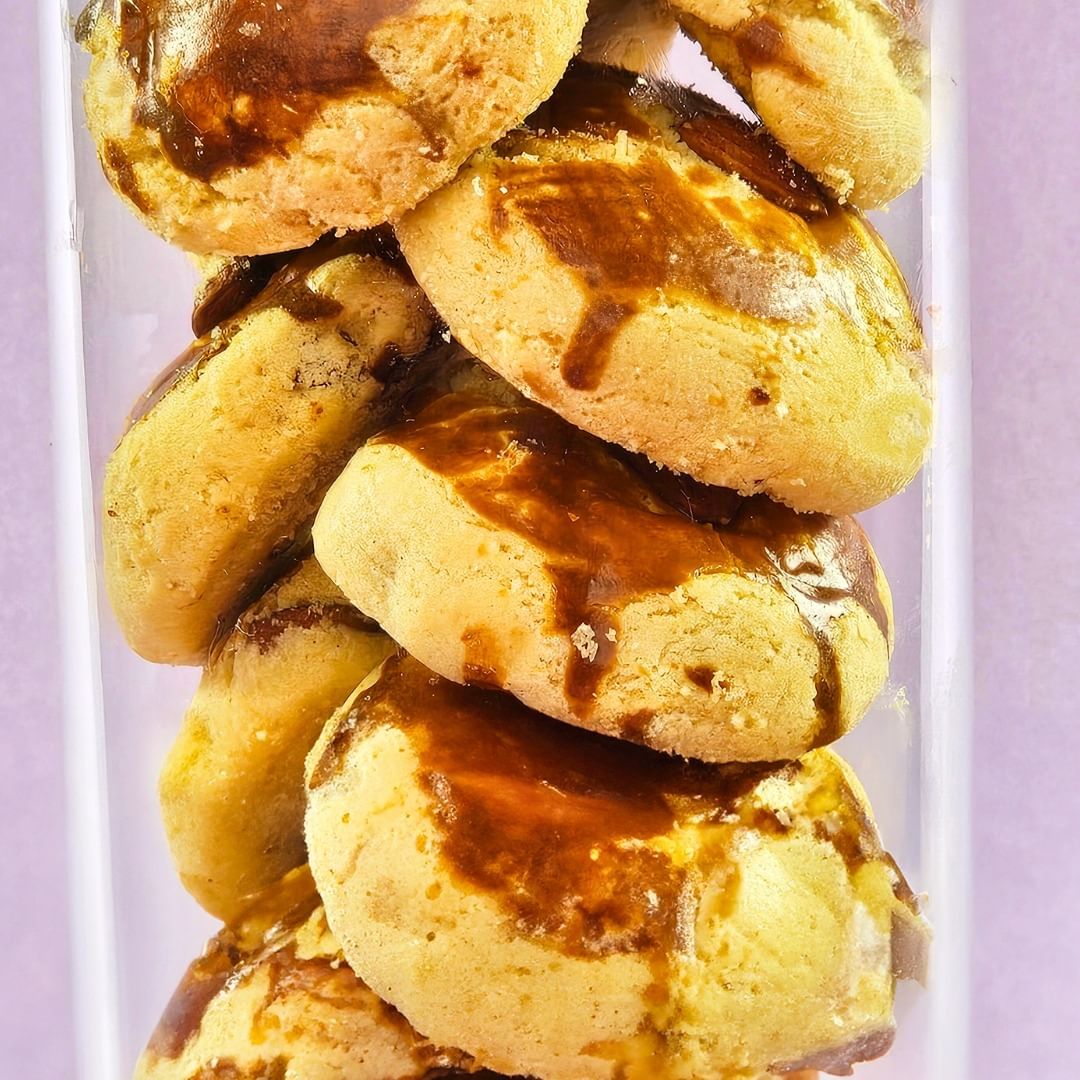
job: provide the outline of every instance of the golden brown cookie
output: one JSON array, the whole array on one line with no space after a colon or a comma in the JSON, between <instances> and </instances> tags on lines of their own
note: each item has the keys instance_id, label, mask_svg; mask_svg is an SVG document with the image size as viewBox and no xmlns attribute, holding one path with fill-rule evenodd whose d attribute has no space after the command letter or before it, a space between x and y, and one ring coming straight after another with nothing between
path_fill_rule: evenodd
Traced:
<instances>
[{"instance_id":1,"label":"golden brown cookie","mask_svg":"<svg viewBox=\"0 0 1080 1080\"><path fill-rule=\"evenodd\" d=\"M839 197L865 209L882 206L915 184L922 173L928 146L929 126L925 103L929 56L918 35L919 0L668 0L688 32L698 39L707 55L743 93L781 144Z\"/></svg>"},{"instance_id":2,"label":"golden brown cookie","mask_svg":"<svg viewBox=\"0 0 1080 1080\"><path fill-rule=\"evenodd\" d=\"M259 893L306 860L303 837L303 760L329 717L394 646L372 621L355 610L310 557L290 571L240 616L232 630L216 645L177 738L165 762L159 784L163 820L172 855L183 884L207 911L229 923Z\"/></svg>"},{"instance_id":3,"label":"golden brown cookie","mask_svg":"<svg viewBox=\"0 0 1080 1080\"><path fill-rule=\"evenodd\" d=\"M469 154L498 138L547 97L579 44L587 0L542 0L525 6L508 0L214 0L94 0L79 22L79 38L93 56L84 96L89 125L108 179L146 225L189 251L257 254L304 246L333 228L360 229L391 221L451 177Z\"/></svg>"},{"instance_id":4,"label":"golden brown cookie","mask_svg":"<svg viewBox=\"0 0 1080 1080\"><path fill-rule=\"evenodd\" d=\"M479 381L421 406L417 415L380 433L361 448L327 494L313 528L316 556L336 585L417 658L447 678L507 689L531 707L574 724L706 761L773 760L792 757L838 738L858 721L886 678L891 640L890 593L866 536L852 519L797 514L760 497L744 499L728 491L705 488L614 450L494 381L491 392Z\"/></svg>"},{"instance_id":5,"label":"golden brown cookie","mask_svg":"<svg viewBox=\"0 0 1080 1080\"><path fill-rule=\"evenodd\" d=\"M308 869L303 866L256 900L234 928L222 930L185 974L136 1068L135 1080L409 1080L476 1072L470 1059L458 1050L439 1048L418 1034L396 1010L385 1004L359 980L347 964L328 926Z\"/></svg>"},{"instance_id":6,"label":"golden brown cookie","mask_svg":"<svg viewBox=\"0 0 1080 1080\"><path fill-rule=\"evenodd\" d=\"M140 411L108 463L104 483L103 537L106 585L115 614L130 645L146 659L168 663L201 664L219 625L232 619L280 554L303 536L327 486L363 438L383 421L390 403L384 387L398 359L424 350L434 325L429 305L407 273L373 252L370 235L322 243L290 260L248 304L194 344L140 406Z\"/></svg>"},{"instance_id":7,"label":"golden brown cookie","mask_svg":"<svg viewBox=\"0 0 1080 1080\"><path fill-rule=\"evenodd\" d=\"M459 341L521 390L583 428L707 483L766 494L799 510L847 513L867 508L901 489L917 472L930 440L931 410L920 332L901 273L873 230L860 216L829 201L811 178L763 134L693 95L658 95L629 78L578 67L532 120L537 132L515 132L491 151L476 155L454 181L406 216L397 231L412 270Z\"/></svg>"},{"instance_id":8,"label":"golden brown cookie","mask_svg":"<svg viewBox=\"0 0 1080 1080\"><path fill-rule=\"evenodd\" d=\"M306 829L312 869L332 928L356 973L435 1041L451 1039L488 1068L556 1080L750 1078L817 1068L836 1072L885 1052L893 1037L892 1002L896 978L921 974L927 935L910 889L879 841L865 795L847 765L827 750L788 764L748 767L687 763L542 718L504 694L451 684L407 657L395 657L341 709L309 756Z\"/></svg>"}]
</instances>

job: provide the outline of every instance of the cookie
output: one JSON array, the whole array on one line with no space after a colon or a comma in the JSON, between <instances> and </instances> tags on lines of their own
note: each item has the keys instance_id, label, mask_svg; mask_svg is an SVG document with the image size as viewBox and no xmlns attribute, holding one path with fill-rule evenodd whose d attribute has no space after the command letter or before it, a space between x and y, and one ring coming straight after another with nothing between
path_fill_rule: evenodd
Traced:
<instances>
[{"instance_id":1,"label":"cookie","mask_svg":"<svg viewBox=\"0 0 1080 1080\"><path fill-rule=\"evenodd\" d=\"M362 229L391 221L449 179L470 154L504 134L549 95L577 47L585 20L586 0L546 0L525 6L506 0L402 0L361 3L350 0L225 0L211 5L183 0L94 0L79 22L78 37L93 57L83 96L89 125L107 178L147 226L189 251L251 255L305 246L332 228Z\"/></svg>"},{"instance_id":2,"label":"cookie","mask_svg":"<svg viewBox=\"0 0 1080 1080\"><path fill-rule=\"evenodd\" d=\"M302 1078L306 1080L406 1080L474 1073L472 1061L459 1051L437 1047L414 1031L398 1012L381 1001L349 968L328 926L309 872L304 866L257 899L234 928L221 931L186 972L137 1066L135 1080L238 1080L242 1078Z\"/></svg>"},{"instance_id":3,"label":"cookie","mask_svg":"<svg viewBox=\"0 0 1080 1080\"><path fill-rule=\"evenodd\" d=\"M867 508L900 490L918 471L930 438L931 408L921 334L902 275L873 229L857 213L837 205L764 134L700 98L639 84L629 77L578 66L531 121L537 130L515 132L493 150L476 155L453 181L404 218L396 231L411 268L458 340L518 388L584 429L706 483L769 496L798 510L848 513Z\"/></svg>"},{"instance_id":4,"label":"cookie","mask_svg":"<svg viewBox=\"0 0 1080 1080\"><path fill-rule=\"evenodd\" d=\"M848 767L830 751L816 751L793 763L750 767L687 763L542 718L503 693L458 686L403 656L391 658L332 720L309 757L306 829L313 874L343 952L360 977L436 1042L450 1039L488 1068L558 1080L764 1077L811 1068L844 1074L849 1065L883 1054L893 1038L892 1002L896 977L921 974L927 936L910 889L880 843L865 796Z\"/></svg>"},{"instance_id":5,"label":"cookie","mask_svg":"<svg viewBox=\"0 0 1080 1080\"><path fill-rule=\"evenodd\" d=\"M867 539L853 519L799 514L766 500L705 488L610 448L496 382L489 393L480 383L445 393L365 443L328 492L312 529L316 555L327 574L358 607L374 616L392 638L445 678L507 689L532 708L571 723L705 761L753 761L789 758L838 738L858 721L886 678L892 633L890 592Z\"/></svg>"},{"instance_id":6,"label":"cookie","mask_svg":"<svg viewBox=\"0 0 1080 1080\"><path fill-rule=\"evenodd\" d=\"M742 92L780 143L839 197L865 209L883 206L919 181L928 149L929 127L925 96L929 65L927 50L918 36L919 0L668 0L687 31L699 41L708 56Z\"/></svg>"},{"instance_id":7,"label":"cookie","mask_svg":"<svg viewBox=\"0 0 1080 1080\"><path fill-rule=\"evenodd\" d=\"M214 650L161 773L159 788L165 833L182 883L207 911L229 923L252 899L306 859L303 838L303 761L328 718L393 648L393 643L328 580L312 557L306 558L244 612Z\"/></svg>"},{"instance_id":8,"label":"cookie","mask_svg":"<svg viewBox=\"0 0 1080 1080\"><path fill-rule=\"evenodd\" d=\"M141 404L105 470L103 532L105 581L114 612L130 645L147 660L201 665L219 625L227 625L272 572L275 560L305 534L325 489L366 434L383 422L391 396L384 391L398 359L423 352L434 325L430 306L407 273L374 252L370 235L322 243L290 260L248 304L192 346Z\"/></svg>"}]
</instances>

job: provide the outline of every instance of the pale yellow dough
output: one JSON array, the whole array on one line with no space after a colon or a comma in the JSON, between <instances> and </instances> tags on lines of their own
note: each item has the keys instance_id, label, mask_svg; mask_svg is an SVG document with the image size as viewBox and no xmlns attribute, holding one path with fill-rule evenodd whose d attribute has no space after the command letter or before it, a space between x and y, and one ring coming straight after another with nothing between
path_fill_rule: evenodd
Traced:
<instances>
[{"instance_id":1,"label":"pale yellow dough","mask_svg":"<svg viewBox=\"0 0 1080 1080\"><path fill-rule=\"evenodd\" d=\"M107 177L141 219L165 238L189 251L256 254L302 247L333 228L361 229L394 220L453 175L469 154L499 138L548 96L578 46L585 20L586 0L541 0L525 5L507 0L419 0L377 26L367 38L367 53L381 73L382 84L327 97L316 117L285 152L268 154L250 164L229 167L205 181L180 170L163 151L161 136L133 118L137 88L107 3L86 43L93 58L84 91L87 119ZM167 95L173 55L155 58L165 75L154 85ZM254 28L258 26L258 6L252 4ZM180 8L183 0L158 0ZM433 153L433 141L444 144L440 153ZM242 102L228 103L240 113Z\"/></svg>"},{"instance_id":2,"label":"pale yellow dough","mask_svg":"<svg viewBox=\"0 0 1080 1080\"><path fill-rule=\"evenodd\" d=\"M248 609L214 651L161 772L159 787L163 824L181 882L208 912L231 923L252 899L306 860L303 837L303 760L329 717L373 668L391 652L394 643L361 617L310 557L286 575Z\"/></svg>"},{"instance_id":3,"label":"pale yellow dough","mask_svg":"<svg viewBox=\"0 0 1080 1080\"><path fill-rule=\"evenodd\" d=\"M921 176L928 147L929 123L925 101L929 56L914 30L913 0L668 0L690 34L698 38L709 57L743 91L770 130L796 159L843 199L865 209L883 206L913 186Z\"/></svg>"},{"instance_id":4,"label":"pale yellow dough","mask_svg":"<svg viewBox=\"0 0 1080 1080\"><path fill-rule=\"evenodd\" d=\"M378 366L389 351L408 357L425 349L434 320L423 294L405 274L379 258L354 252L320 262L317 252L297 257L314 261L292 285L292 299L283 307L266 300L268 293L195 346L207 354L127 431L106 466L103 496L103 542L106 585L113 610L130 646L149 661L200 665L222 620L227 624L273 566L274 558L305 532L329 483L364 437L382 422L389 406Z\"/></svg>"},{"instance_id":5,"label":"pale yellow dough","mask_svg":"<svg viewBox=\"0 0 1080 1080\"><path fill-rule=\"evenodd\" d=\"M473 1062L459 1051L437 1047L414 1031L399 1013L379 999L350 969L327 923L306 866L260 897L233 929L223 929L208 945L205 954L191 965L136 1068L134 1080L421 1080L425 1077L473 1073Z\"/></svg>"},{"instance_id":6,"label":"pale yellow dough","mask_svg":"<svg viewBox=\"0 0 1080 1080\"><path fill-rule=\"evenodd\" d=\"M554 724L488 692L454 687L447 705L444 684L410 660L392 660L339 712L309 756L307 834L312 869L332 927L357 974L435 1040L450 1039L495 1071L561 1080L704 1080L745 1080L803 1068L837 1068L882 1053L891 1040L895 975L919 974L926 933L898 871L881 849L863 790L846 765L829 750L762 772L717 814L708 772L673 801L671 828L648 837L620 831L650 793L635 749ZM557 906L545 907L546 869L529 858L534 849L562 859L558 836L581 842L579 814L599 825L591 858L575 866L582 879L557 880ZM676 895L655 895L653 909L634 868L619 877L623 860L633 868L665 866L683 882ZM671 919L677 928L668 950L651 943L654 927ZM473 842L480 846L482 878L459 861ZM599 791L589 795L590 772L600 752L607 759ZM576 885L589 895L592 915L579 924ZM628 894L596 895L608 879L621 883ZM618 755L627 755L626 788L620 792ZM458 822L489 824L481 834L461 832ZM435 696L436 707L417 703L425 692ZM592 936L583 944L573 928L581 926ZM446 757L447 724L456 750Z\"/></svg>"},{"instance_id":7,"label":"pale yellow dough","mask_svg":"<svg viewBox=\"0 0 1080 1080\"><path fill-rule=\"evenodd\" d=\"M607 734L630 736L658 749L711 761L775 760L792 757L843 734L857 723L886 679L891 642L867 608L850 595L829 608L821 630L835 658L838 703L835 715L823 715L818 699L822 655L815 634L800 612L801 593L786 591L778 579L744 564L696 567L685 578L618 601L617 630L611 629L613 655L589 700L582 702L567 692L568 672L592 638L609 632L584 614L565 626L558 620L560 585L544 543L488 516L460 494L453 481L394 441L394 428L362 447L327 493L312 530L316 554L326 572L355 604L378 620L390 636L442 676L461 682L477 679L506 689L540 712ZM852 520L829 524L815 521L834 538L814 542L823 580L836 585L840 558L857 561L885 620L891 618L890 591L866 537ZM523 441L482 436L487 458L468 478L469 483L498 492L523 469L556 478L560 459ZM454 427L455 438L472 441L489 421L529 427L530 417L549 414L517 397L518 405L490 404L483 394ZM604 515L619 511L620 497L588 513L536 493L541 513L567 515L567 541L586 551ZM551 417L553 427L583 452L575 469L607 468L612 481L623 476L602 445ZM774 543L798 551L779 529L800 529L802 518L776 507ZM588 569L598 587L618 570L603 557ZM711 530L707 524L689 525L675 542L688 544ZM682 558L682 548L655 553L658 560ZM667 541L627 537L628 544ZM465 391L444 401L467 400Z\"/></svg>"},{"instance_id":8,"label":"pale yellow dough","mask_svg":"<svg viewBox=\"0 0 1080 1080\"><path fill-rule=\"evenodd\" d=\"M627 95L608 130L515 133L494 150L475 155L454 180L405 217L396 230L411 269L459 341L519 389L584 429L706 483L770 496L798 510L841 514L864 510L901 490L918 471L930 443L932 408L921 333L903 277L879 238L859 215L831 203L827 216L802 216L772 202L738 175L706 162L678 137L679 118L664 106ZM761 151L748 173L771 170ZM571 370L583 358L592 369L585 378ZM689 249L702 265L683 272ZM600 116L613 105L610 96L600 99ZM707 273L716 296L700 284Z\"/></svg>"}]
</instances>

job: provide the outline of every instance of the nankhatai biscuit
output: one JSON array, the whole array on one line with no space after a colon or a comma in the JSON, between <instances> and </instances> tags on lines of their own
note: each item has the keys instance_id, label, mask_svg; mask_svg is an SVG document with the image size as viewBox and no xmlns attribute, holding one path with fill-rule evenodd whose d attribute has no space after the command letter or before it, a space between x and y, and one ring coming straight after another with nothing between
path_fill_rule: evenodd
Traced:
<instances>
[{"instance_id":1,"label":"nankhatai biscuit","mask_svg":"<svg viewBox=\"0 0 1080 1080\"><path fill-rule=\"evenodd\" d=\"M849 768L830 751L816 751L793 763L753 767L692 764L554 722L524 708L507 694L451 684L407 657L394 657L333 719L309 756L306 829L313 873L332 929L359 976L436 1042L451 1039L489 1069L556 1080L763 1077L816 1068L840 1074L890 1047L895 980L922 972L927 934L909 887L880 843L865 795Z\"/></svg>"},{"instance_id":2,"label":"nankhatai biscuit","mask_svg":"<svg viewBox=\"0 0 1080 1080\"><path fill-rule=\"evenodd\" d=\"M929 443L932 412L920 330L902 274L869 223L838 205L766 135L693 94L672 92L614 72L578 66L523 130L473 158L455 179L403 219L397 231L409 265L457 339L514 385L574 424L706 483L767 495L798 510L850 514L900 491L917 472Z\"/></svg>"},{"instance_id":3,"label":"nankhatai biscuit","mask_svg":"<svg viewBox=\"0 0 1080 1080\"><path fill-rule=\"evenodd\" d=\"M288 261L247 305L193 345L149 396L107 464L104 481L103 542L106 586L115 613L129 644L147 660L200 665L220 624L227 625L273 567L276 558L302 540L325 489L363 438L384 421L391 395L384 392L399 360L425 350L435 322L429 304L407 272L376 252L370 235L326 241Z\"/></svg>"},{"instance_id":4,"label":"nankhatai biscuit","mask_svg":"<svg viewBox=\"0 0 1080 1080\"><path fill-rule=\"evenodd\" d=\"M417 1080L476 1072L470 1058L459 1051L437 1047L417 1033L397 1011L383 1002L350 970L328 925L309 872L304 866L256 899L235 926L222 930L186 972L137 1066L135 1080L293 1080Z\"/></svg>"},{"instance_id":5,"label":"nankhatai biscuit","mask_svg":"<svg viewBox=\"0 0 1080 1080\"><path fill-rule=\"evenodd\" d=\"M79 22L78 36L93 57L84 92L87 119L106 177L147 226L189 251L251 255L305 246L332 228L362 229L393 220L451 177L469 154L499 138L549 95L578 45L585 20L586 0L542 0L525 6L508 0L218 0L94 0Z\"/></svg>"},{"instance_id":6,"label":"nankhatai biscuit","mask_svg":"<svg viewBox=\"0 0 1080 1080\"><path fill-rule=\"evenodd\" d=\"M415 414L376 435L359 450L325 497L312 531L316 555L330 578L407 650L447 679L508 689L529 706L565 721L690 757L718 761L786 759L836 739L858 721L886 679L892 633L890 592L866 536L852 519L800 514L766 500L703 487L616 451L491 379L488 393L481 378L423 404Z\"/></svg>"},{"instance_id":7,"label":"nankhatai biscuit","mask_svg":"<svg viewBox=\"0 0 1080 1080\"><path fill-rule=\"evenodd\" d=\"M181 882L206 910L229 923L258 894L306 860L303 837L303 761L330 716L394 646L373 622L354 608L309 555L244 612L215 648L160 775L159 789L165 830Z\"/></svg>"},{"instance_id":8,"label":"nankhatai biscuit","mask_svg":"<svg viewBox=\"0 0 1080 1080\"><path fill-rule=\"evenodd\" d=\"M919 0L668 0L688 32L698 40L709 57L741 91L780 143L839 197L865 209L882 206L914 185L921 176L928 147L929 125L925 102L929 55L918 34Z\"/></svg>"}]
</instances>

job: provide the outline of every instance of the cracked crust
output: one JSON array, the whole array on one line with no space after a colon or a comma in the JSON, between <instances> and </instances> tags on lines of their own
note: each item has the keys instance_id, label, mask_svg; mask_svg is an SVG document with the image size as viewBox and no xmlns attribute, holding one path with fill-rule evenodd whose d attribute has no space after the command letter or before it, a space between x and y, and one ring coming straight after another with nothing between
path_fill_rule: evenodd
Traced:
<instances>
[{"instance_id":1,"label":"cracked crust","mask_svg":"<svg viewBox=\"0 0 1080 1080\"><path fill-rule=\"evenodd\" d=\"M366 39L366 61L378 70L379 79L353 91L325 95L313 119L288 143L250 162L222 169L209 177L192 176L176 166L165 151L161 135L134 118L137 84L107 3L94 19L85 16L82 36L93 58L84 93L88 121L107 177L143 221L173 243L199 253L259 254L304 246L333 228L360 229L391 221L450 178L470 153L500 137L549 94L577 46L585 20L586 0L546 0L525 6L505 0L418 0L375 26ZM168 55L153 60L167 74L154 85L166 89L178 58ZM228 104L240 115L242 94ZM158 0L167 8L180 0ZM335 38L331 46L347 51ZM339 80L348 85L348 71Z\"/></svg>"},{"instance_id":2,"label":"cracked crust","mask_svg":"<svg viewBox=\"0 0 1080 1080\"><path fill-rule=\"evenodd\" d=\"M409 265L458 340L518 389L584 429L709 484L767 495L798 510L843 514L867 509L902 489L918 471L930 442L932 412L923 338L902 275L876 233L860 216L826 201L827 215L812 212L814 182L763 139L697 113L689 126L664 105L643 100L618 86L598 99L597 112L575 128L561 122L557 103L540 134L517 133L468 162L457 178L405 217L397 231ZM806 214L786 209L759 193L758 189L800 191ZM690 148L690 140L705 154L718 141L731 164L721 169ZM563 87L570 100L590 90L570 80ZM594 117L610 116L613 95L621 112L601 125Z\"/></svg>"},{"instance_id":3,"label":"cracked crust","mask_svg":"<svg viewBox=\"0 0 1080 1080\"><path fill-rule=\"evenodd\" d=\"M890 859L882 852L859 784L836 755L818 750L793 765L770 767L746 780L700 765L666 818L648 771L664 758L548 721L488 692L447 686L410 660L393 658L333 719L309 758L307 832L313 873L344 952L367 982L435 1040L450 1037L490 1069L557 1080L684 1080L711 1075L755 1080L824 1063L836 1070L884 1051L892 1034L894 920L925 942L926 932ZM435 695L430 710L416 694Z\"/></svg>"},{"instance_id":4,"label":"cracked crust","mask_svg":"<svg viewBox=\"0 0 1080 1080\"><path fill-rule=\"evenodd\" d=\"M321 566L352 601L379 621L389 635L443 677L506 688L535 710L593 730L630 738L665 751L712 761L787 759L838 737L857 723L886 678L891 637L889 589L866 538L855 523L814 518L813 533L801 534L806 519L774 505L764 529L781 551L811 551L797 558L822 559L821 576L836 585L850 559L863 567L870 611L851 595L818 612L806 610L802 586L729 552L708 524L692 522L668 508L666 518L635 509L649 491L596 442L531 404L493 406L459 391L435 406L466 409L445 430L476 449L482 463L463 476L471 491L510 491L507 497L521 512L510 521L476 503L434 464L394 441L410 427L387 430L361 448L328 492L312 531ZM586 469L606 491L592 507L561 502L559 462L566 451L573 470ZM683 566L686 575L652 577L606 530L610 521L662 561ZM600 608L567 606L584 574L597 591L611 591L624 573L644 582ZM567 521L558 552L517 522ZM541 450L528 434L536 417L565 450ZM823 679L837 690L834 699L822 700ZM573 552L593 552L586 566ZM758 558L755 540L745 557ZM731 551L745 543L734 535Z\"/></svg>"}]
</instances>

